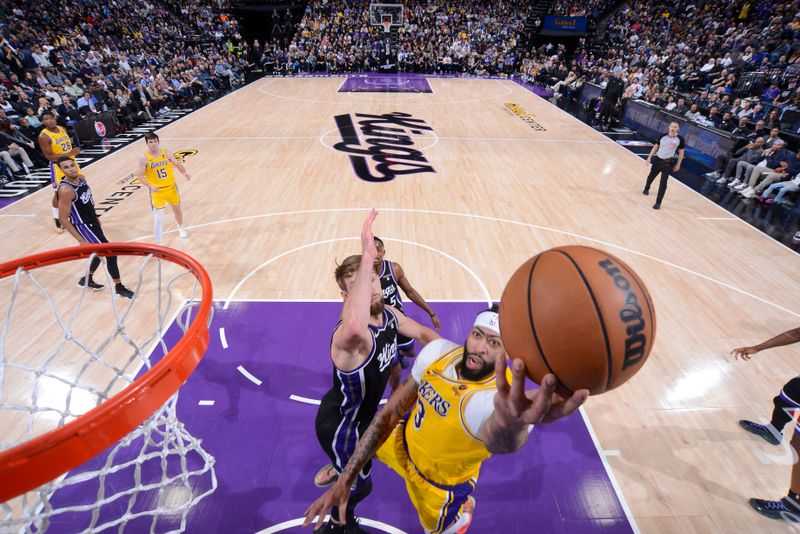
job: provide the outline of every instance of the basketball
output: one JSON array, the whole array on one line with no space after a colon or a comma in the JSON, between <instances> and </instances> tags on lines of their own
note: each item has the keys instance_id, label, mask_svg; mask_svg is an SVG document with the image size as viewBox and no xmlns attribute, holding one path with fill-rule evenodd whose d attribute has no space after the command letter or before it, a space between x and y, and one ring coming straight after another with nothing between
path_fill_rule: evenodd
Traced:
<instances>
[{"instance_id":1,"label":"basketball","mask_svg":"<svg viewBox=\"0 0 800 534\"><path fill-rule=\"evenodd\" d=\"M548 250L533 257L517 269L504 289L499 310L501 335L509 357L523 359L529 377L539 385L545 374L552 373L557 377L557 392L566 396L579 389L588 389L593 396L614 389L627 381L644 365L652 348L656 330L655 312L650 295L638 275L621 260L603 251L583 246L565 246Z\"/></svg>"}]
</instances>

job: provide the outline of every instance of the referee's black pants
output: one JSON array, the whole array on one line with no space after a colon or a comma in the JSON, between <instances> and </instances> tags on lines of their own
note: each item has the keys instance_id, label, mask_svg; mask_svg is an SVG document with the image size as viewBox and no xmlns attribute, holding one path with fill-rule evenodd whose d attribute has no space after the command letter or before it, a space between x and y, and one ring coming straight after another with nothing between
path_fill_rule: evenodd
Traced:
<instances>
[{"instance_id":1,"label":"referee's black pants","mask_svg":"<svg viewBox=\"0 0 800 534\"><path fill-rule=\"evenodd\" d=\"M650 186L660 172L661 176L656 199L656 204L660 204L666 191L669 174L673 166L672 159L666 160L653 155L652 160L652 166L645 185L645 191L649 191Z\"/></svg>"}]
</instances>

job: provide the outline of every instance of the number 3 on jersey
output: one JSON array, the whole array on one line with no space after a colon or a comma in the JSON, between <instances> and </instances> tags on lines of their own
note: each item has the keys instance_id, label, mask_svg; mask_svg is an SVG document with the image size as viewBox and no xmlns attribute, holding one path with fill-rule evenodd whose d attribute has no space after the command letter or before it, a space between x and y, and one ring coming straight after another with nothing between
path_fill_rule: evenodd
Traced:
<instances>
[{"instance_id":1,"label":"number 3 on jersey","mask_svg":"<svg viewBox=\"0 0 800 534\"><path fill-rule=\"evenodd\" d=\"M414 426L417 431L421 427L422 421L425 415L425 406L421 399L418 399L418 409L416 414L414 418Z\"/></svg>"}]
</instances>

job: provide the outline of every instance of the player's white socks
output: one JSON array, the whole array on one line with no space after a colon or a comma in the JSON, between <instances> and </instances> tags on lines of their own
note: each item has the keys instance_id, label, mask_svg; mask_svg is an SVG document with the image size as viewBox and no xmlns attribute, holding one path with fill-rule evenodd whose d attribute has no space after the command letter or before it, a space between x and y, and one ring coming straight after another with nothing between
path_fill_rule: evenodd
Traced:
<instances>
[{"instance_id":1,"label":"player's white socks","mask_svg":"<svg viewBox=\"0 0 800 534\"><path fill-rule=\"evenodd\" d=\"M155 240L156 244L162 244L163 238L163 220L164 218L163 209L153 209L154 221L154 228Z\"/></svg>"},{"instance_id":2,"label":"player's white socks","mask_svg":"<svg viewBox=\"0 0 800 534\"><path fill-rule=\"evenodd\" d=\"M52 207L53 218L55 219L59 219L59 211L57 207Z\"/></svg>"}]
</instances>

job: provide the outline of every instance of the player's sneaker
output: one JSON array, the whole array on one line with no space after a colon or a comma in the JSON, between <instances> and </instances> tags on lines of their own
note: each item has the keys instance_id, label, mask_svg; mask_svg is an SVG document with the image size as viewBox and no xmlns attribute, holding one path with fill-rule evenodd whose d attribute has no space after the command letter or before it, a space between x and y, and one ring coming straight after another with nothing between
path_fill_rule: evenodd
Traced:
<instances>
[{"instance_id":1,"label":"player's sneaker","mask_svg":"<svg viewBox=\"0 0 800 534\"><path fill-rule=\"evenodd\" d=\"M338 480L339 475L332 464L327 464L318 471L314 478L314 484L321 489L332 485Z\"/></svg>"},{"instance_id":2,"label":"player's sneaker","mask_svg":"<svg viewBox=\"0 0 800 534\"><path fill-rule=\"evenodd\" d=\"M120 296L125 298L132 299L135 293L120 283L116 285L115 290L116 294Z\"/></svg>"},{"instance_id":3,"label":"player's sneaker","mask_svg":"<svg viewBox=\"0 0 800 534\"><path fill-rule=\"evenodd\" d=\"M760 514L772 519L784 520L795 523L800 522L800 509L791 502L789 498L785 497L778 501L772 501L753 498L749 499L749 503L753 509Z\"/></svg>"},{"instance_id":4,"label":"player's sneaker","mask_svg":"<svg viewBox=\"0 0 800 534\"><path fill-rule=\"evenodd\" d=\"M53 220L54 228L55 232L60 234L64 232L64 229L61 224L59 220L60 219L54 218Z\"/></svg>"},{"instance_id":5,"label":"player's sneaker","mask_svg":"<svg viewBox=\"0 0 800 534\"><path fill-rule=\"evenodd\" d=\"M178 232L181 239L187 239L189 235L187 231L184 227L180 226L178 226Z\"/></svg>"},{"instance_id":6,"label":"player's sneaker","mask_svg":"<svg viewBox=\"0 0 800 534\"><path fill-rule=\"evenodd\" d=\"M463 515L468 515L469 517L466 524L465 524L460 528L456 531L456 534L466 534L471 523L474 515L474 510L476 506L476 500L473 496L469 496L466 503L463 505L462 512Z\"/></svg>"},{"instance_id":7,"label":"player's sneaker","mask_svg":"<svg viewBox=\"0 0 800 534\"><path fill-rule=\"evenodd\" d=\"M779 445L782 439L782 436L774 427L760 424L747 420L739 420L739 426L748 432L762 438L766 441L773 445Z\"/></svg>"},{"instance_id":8,"label":"player's sneaker","mask_svg":"<svg viewBox=\"0 0 800 534\"><path fill-rule=\"evenodd\" d=\"M86 277L81 277L79 280L77 285L80 287L88 287L88 289L95 291L99 291L103 289L104 285L96 283L90 276L87 283Z\"/></svg>"}]
</instances>

